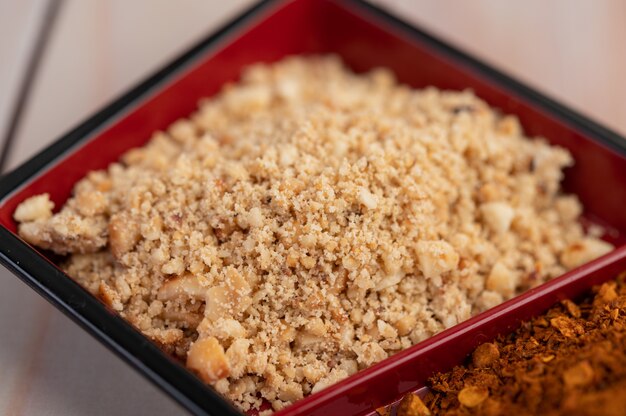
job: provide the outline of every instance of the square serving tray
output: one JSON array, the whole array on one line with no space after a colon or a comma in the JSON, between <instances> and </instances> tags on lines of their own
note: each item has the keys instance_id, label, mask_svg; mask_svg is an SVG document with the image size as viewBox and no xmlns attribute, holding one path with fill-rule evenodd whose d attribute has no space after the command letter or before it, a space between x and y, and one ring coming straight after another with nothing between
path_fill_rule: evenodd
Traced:
<instances>
[{"instance_id":1,"label":"square serving tray","mask_svg":"<svg viewBox=\"0 0 626 416\"><path fill-rule=\"evenodd\" d=\"M626 267L626 142L623 138L435 38L371 5L357 0L272 0L261 2L204 40L0 180L0 261L26 283L194 414L234 415L241 414L225 400L63 273L48 256L18 238L12 215L17 205L29 196L47 191L58 208L70 196L73 185L89 171L104 168L128 149L143 145L154 131L163 129L176 120L191 113L201 98L215 94L225 82L236 80L242 67L257 62L271 62L293 54L337 54L357 73L380 65L392 69L400 81L417 88L431 86L446 89L473 89L477 95L504 112L517 115L527 134L546 137L551 143L569 149L577 164L566 172L564 190L578 195L585 207L584 222L600 224L608 230L605 238L617 245L615 251L418 344L319 393L312 395L277 413L281 415L370 415L377 406L393 402L406 392L418 390L434 372L447 370L460 363L475 346L499 334L513 330L520 321L542 312L559 299L578 296L593 285L609 279Z\"/></svg>"}]
</instances>

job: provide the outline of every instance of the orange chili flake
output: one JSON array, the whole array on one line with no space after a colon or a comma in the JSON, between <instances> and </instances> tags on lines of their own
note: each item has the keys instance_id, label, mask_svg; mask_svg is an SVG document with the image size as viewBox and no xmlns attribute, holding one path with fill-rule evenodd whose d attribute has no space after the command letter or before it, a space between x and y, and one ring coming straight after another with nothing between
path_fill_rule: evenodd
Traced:
<instances>
[{"instance_id":1,"label":"orange chili flake","mask_svg":"<svg viewBox=\"0 0 626 416\"><path fill-rule=\"evenodd\" d=\"M593 289L591 295L578 304L570 300L560 302L543 315L525 323L514 333L478 347L464 366L456 367L448 373L435 375L428 381L430 392L419 402L433 415L529 415L534 414L625 415L626 400L626 273L622 273L618 278ZM429 413L403 413L408 406L399 406L397 416L420 415ZM403 403L414 400L412 396L406 396Z\"/></svg>"}]
</instances>

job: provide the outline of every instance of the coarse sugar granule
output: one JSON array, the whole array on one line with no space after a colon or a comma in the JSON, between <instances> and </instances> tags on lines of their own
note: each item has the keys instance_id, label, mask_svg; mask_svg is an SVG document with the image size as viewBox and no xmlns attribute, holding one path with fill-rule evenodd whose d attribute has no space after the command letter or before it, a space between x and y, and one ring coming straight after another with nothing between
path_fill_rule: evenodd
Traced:
<instances>
[{"instance_id":1,"label":"coarse sugar granule","mask_svg":"<svg viewBox=\"0 0 626 416\"><path fill-rule=\"evenodd\" d=\"M352 74L335 57L292 57L275 64L257 64L244 71L241 81L227 85L219 94L202 102L194 114L155 134L146 146L129 151L105 170L91 172L75 186L73 197L54 215L47 194L24 201L15 212L20 235L31 244L68 256L63 269L165 350L186 362L187 366L244 410L258 407L266 399L275 410L323 388L510 297L611 250L612 246L584 233L577 220L582 208L576 197L559 192L562 169L574 162L566 150L548 145L542 138L526 138L515 117L500 114L468 91L416 90L396 82L390 71L379 69L360 75Z\"/></svg>"}]
</instances>

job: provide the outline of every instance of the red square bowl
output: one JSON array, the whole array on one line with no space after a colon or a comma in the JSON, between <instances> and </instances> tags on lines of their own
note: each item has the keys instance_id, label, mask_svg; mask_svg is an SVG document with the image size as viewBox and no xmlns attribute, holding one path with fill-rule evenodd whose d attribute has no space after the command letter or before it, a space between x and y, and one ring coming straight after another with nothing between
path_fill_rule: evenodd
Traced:
<instances>
[{"instance_id":1,"label":"red square bowl","mask_svg":"<svg viewBox=\"0 0 626 416\"><path fill-rule=\"evenodd\" d=\"M522 320L541 312L562 297L574 297L626 267L626 250L623 237L626 230L626 140L442 42L368 4L355 0L271 0L260 3L187 52L0 180L0 260L25 282L193 413L222 415L239 414L231 405L84 290L55 266L54 261L19 239L12 213L24 198L47 191L58 207L70 196L73 185L89 171L104 168L128 149L144 144L153 132L192 112L201 98L214 95L225 82L237 79L242 67L257 62L271 62L293 54L337 54L356 72L379 66L390 68L400 81L417 88L431 86L446 89L471 89L491 105L518 116L527 134L544 136L552 143L569 149L577 163L565 173L564 189L579 196L585 208L585 221L599 223L608 229L607 238L618 246L615 251L412 347L323 391L308 397L279 412L283 415L369 414L378 406L392 402L408 391L419 389L433 372L446 370L459 363L480 342L512 329Z\"/></svg>"}]
</instances>

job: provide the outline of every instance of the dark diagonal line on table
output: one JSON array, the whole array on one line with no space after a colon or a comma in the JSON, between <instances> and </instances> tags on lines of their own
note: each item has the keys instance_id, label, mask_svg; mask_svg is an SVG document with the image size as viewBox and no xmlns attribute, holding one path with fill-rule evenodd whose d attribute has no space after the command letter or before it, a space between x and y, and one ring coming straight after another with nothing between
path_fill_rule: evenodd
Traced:
<instances>
[{"instance_id":1,"label":"dark diagonal line on table","mask_svg":"<svg viewBox=\"0 0 626 416\"><path fill-rule=\"evenodd\" d=\"M15 139L31 90L32 85L34 81L41 63L41 59L45 51L63 0L49 0L42 23L41 27L27 63L26 70L19 87L18 93L11 111L9 119L9 124L3 136L2 145L0 152L0 173L4 173L5 168L13 147Z\"/></svg>"}]
</instances>

